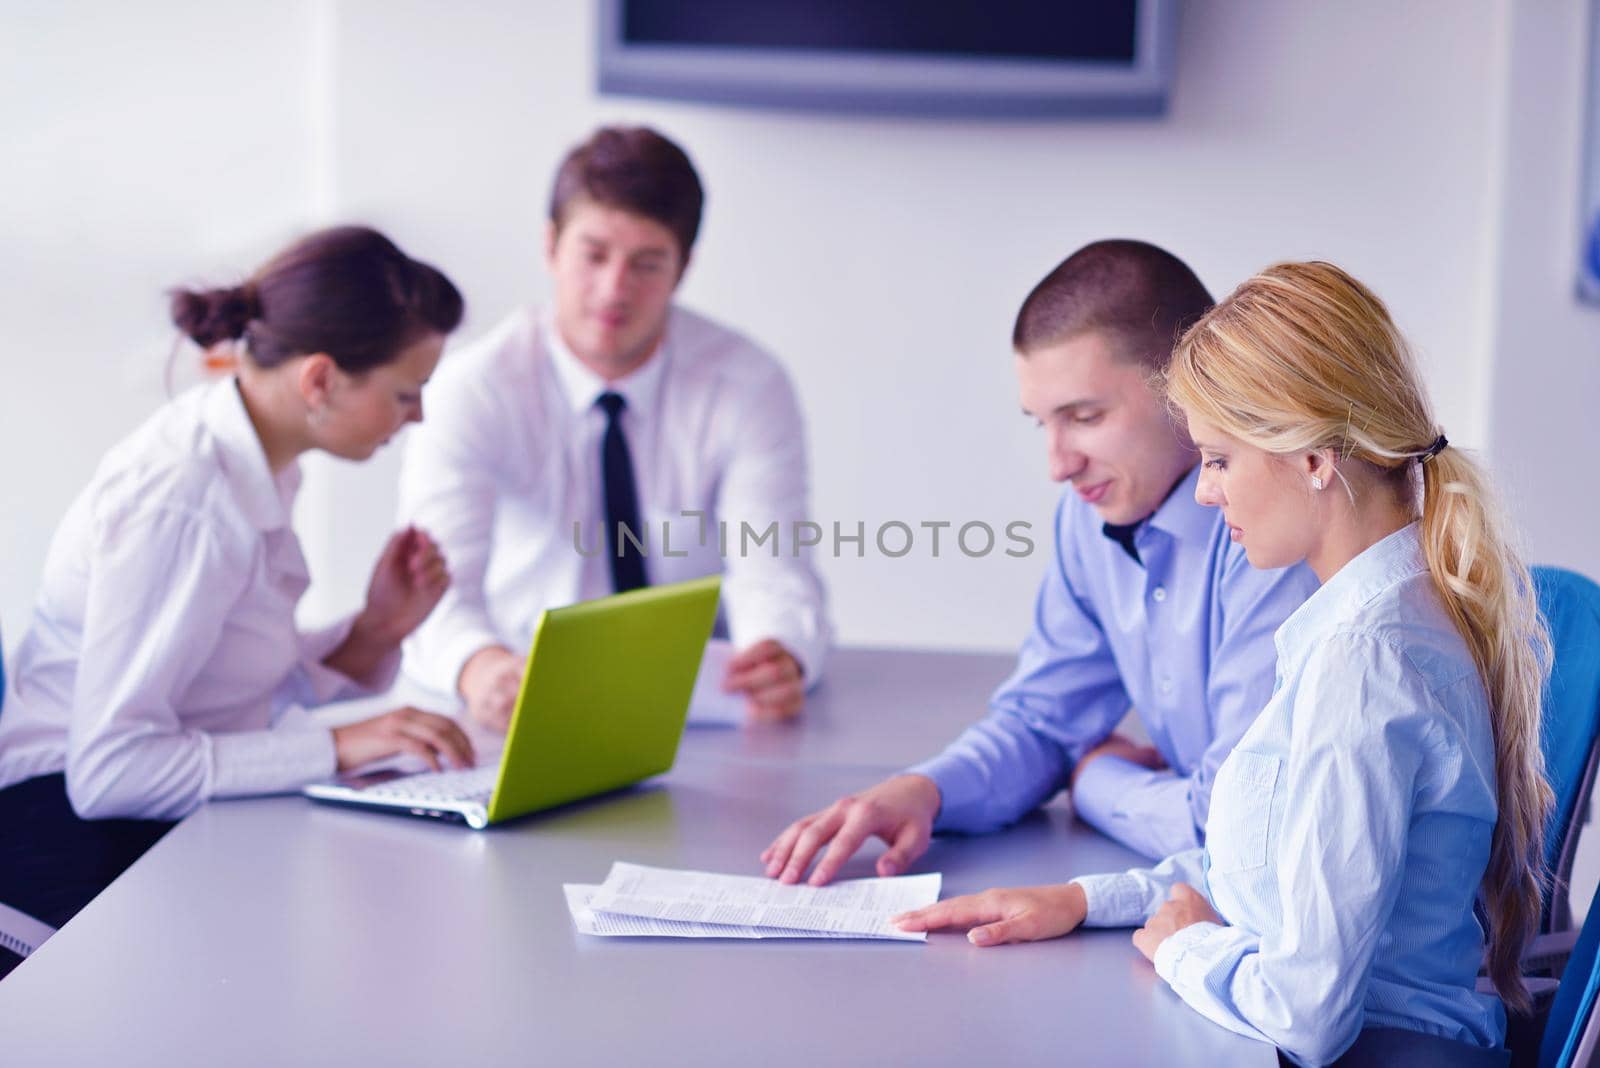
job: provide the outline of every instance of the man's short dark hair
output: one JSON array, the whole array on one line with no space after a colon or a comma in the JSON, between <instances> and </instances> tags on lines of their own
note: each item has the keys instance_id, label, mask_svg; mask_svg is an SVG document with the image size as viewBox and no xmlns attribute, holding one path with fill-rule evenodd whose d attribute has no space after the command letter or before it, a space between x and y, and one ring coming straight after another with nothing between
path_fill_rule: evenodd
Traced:
<instances>
[{"instance_id":1,"label":"man's short dark hair","mask_svg":"<svg viewBox=\"0 0 1600 1068\"><path fill-rule=\"evenodd\" d=\"M692 163L680 147L651 128L641 127L602 127L568 153L557 170L550 199L549 218L558 230L565 224L567 214L574 203L584 201L623 210L654 221L674 233L682 260L687 261L700 225L704 199L703 189Z\"/></svg>"},{"instance_id":2,"label":"man's short dark hair","mask_svg":"<svg viewBox=\"0 0 1600 1068\"><path fill-rule=\"evenodd\" d=\"M1022 355L1086 332L1100 332L1111 337L1121 357L1157 370L1165 367L1181 334L1215 303L1193 271L1175 256L1156 246L1135 240L1113 239L1090 243L1069 256L1033 288L1018 312L1012 340L1014 350Z\"/></svg>"}]
</instances>

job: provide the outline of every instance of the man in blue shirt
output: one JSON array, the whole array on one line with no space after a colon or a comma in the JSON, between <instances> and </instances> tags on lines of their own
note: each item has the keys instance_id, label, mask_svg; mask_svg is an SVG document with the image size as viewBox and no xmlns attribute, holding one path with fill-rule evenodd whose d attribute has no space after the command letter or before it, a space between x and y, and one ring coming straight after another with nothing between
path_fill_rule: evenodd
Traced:
<instances>
[{"instance_id":1,"label":"man in blue shirt","mask_svg":"<svg viewBox=\"0 0 1600 1068\"><path fill-rule=\"evenodd\" d=\"M1213 304L1199 278L1175 256L1146 243L1114 239L1089 244L1062 262L1033 289L1019 311L1012 338L1022 407L1045 430L1051 479L1071 484L1057 508L1050 562L1038 595L1032 628L1013 672L991 699L989 713L935 758L791 824L762 855L768 875L795 883L821 853L809 882L825 884L870 836L889 843L876 868L881 876L898 875L925 851L933 831L987 832L1013 822L1067 786L1080 819L1152 859L1201 845L1214 772L1273 693L1276 630L1318 585L1308 568L1254 571L1217 512L1194 501L1198 453L1159 393L1159 377L1181 332ZM1141 746L1113 732L1131 706L1152 742Z\"/></svg>"}]
</instances>

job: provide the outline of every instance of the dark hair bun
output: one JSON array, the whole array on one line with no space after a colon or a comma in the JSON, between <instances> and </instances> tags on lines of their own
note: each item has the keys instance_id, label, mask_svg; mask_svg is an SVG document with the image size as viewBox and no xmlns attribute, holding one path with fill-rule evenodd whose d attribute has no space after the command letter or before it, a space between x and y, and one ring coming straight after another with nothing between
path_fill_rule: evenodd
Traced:
<instances>
[{"instance_id":1,"label":"dark hair bun","mask_svg":"<svg viewBox=\"0 0 1600 1068\"><path fill-rule=\"evenodd\" d=\"M241 286L227 289L191 290L178 289L171 292L171 317L176 326L199 345L207 348L220 342L242 337L249 322L260 315L259 302L250 287Z\"/></svg>"},{"instance_id":2,"label":"dark hair bun","mask_svg":"<svg viewBox=\"0 0 1600 1068\"><path fill-rule=\"evenodd\" d=\"M299 355L325 354L349 375L390 363L409 345L427 333L448 334L460 324L465 306L458 290L439 270L408 257L383 234L364 226L338 226L307 234L273 257L236 288L170 290L171 319L183 333L206 349L225 340L243 339L245 354L256 368L272 369Z\"/></svg>"}]
</instances>

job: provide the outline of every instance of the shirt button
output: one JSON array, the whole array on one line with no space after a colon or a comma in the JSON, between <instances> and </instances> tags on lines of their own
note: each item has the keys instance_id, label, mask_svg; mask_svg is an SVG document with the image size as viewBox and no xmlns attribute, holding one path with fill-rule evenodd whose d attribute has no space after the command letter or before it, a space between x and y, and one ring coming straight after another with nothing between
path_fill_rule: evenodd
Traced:
<instances>
[{"instance_id":1,"label":"shirt button","mask_svg":"<svg viewBox=\"0 0 1600 1068\"><path fill-rule=\"evenodd\" d=\"M1167 594L1163 586L1156 586L1152 593L1154 600L1158 602L1163 602L1166 598Z\"/></svg>"},{"instance_id":2,"label":"shirt button","mask_svg":"<svg viewBox=\"0 0 1600 1068\"><path fill-rule=\"evenodd\" d=\"M1164 695L1170 695L1173 690L1173 681L1169 678L1163 678L1159 684L1159 690Z\"/></svg>"}]
</instances>

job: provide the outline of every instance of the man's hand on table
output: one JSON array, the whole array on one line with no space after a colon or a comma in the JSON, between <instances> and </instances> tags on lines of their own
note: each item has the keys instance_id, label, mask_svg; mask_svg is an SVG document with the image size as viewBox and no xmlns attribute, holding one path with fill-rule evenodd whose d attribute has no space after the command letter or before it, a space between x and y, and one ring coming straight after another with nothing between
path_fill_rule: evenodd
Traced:
<instances>
[{"instance_id":1,"label":"man's hand on table","mask_svg":"<svg viewBox=\"0 0 1600 1068\"><path fill-rule=\"evenodd\" d=\"M520 688L525 659L500 646L490 646L479 650L467 661L460 674L458 688L466 704L469 715L478 723L500 733L507 731Z\"/></svg>"},{"instance_id":2,"label":"man's hand on table","mask_svg":"<svg viewBox=\"0 0 1600 1068\"><path fill-rule=\"evenodd\" d=\"M774 639L764 639L737 653L728 663L722 683L723 692L744 694L746 701L746 710L751 720L757 722L782 722L796 717L803 709L805 696L802 670L798 661Z\"/></svg>"},{"instance_id":3,"label":"man's hand on table","mask_svg":"<svg viewBox=\"0 0 1600 1068\"><path fill-rule=\"evenodd\" d=\"M877 874L883 878L900 874L927 850L941 801L937 785L924 775L897 775L861 793L844 797L822 810L796 821L783 831L760 856L768 876L790 884L798 882L824 845L829 847L808 879L812 886L827 884L869 837L879 837L890 845L876 863Z\"/></svg>"}]
</instances>

